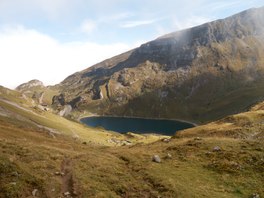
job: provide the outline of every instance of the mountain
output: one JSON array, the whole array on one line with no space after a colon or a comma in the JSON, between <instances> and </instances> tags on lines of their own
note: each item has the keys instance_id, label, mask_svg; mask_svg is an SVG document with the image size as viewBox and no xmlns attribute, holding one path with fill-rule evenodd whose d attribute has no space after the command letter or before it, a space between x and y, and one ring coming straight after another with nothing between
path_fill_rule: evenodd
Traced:
<instances>
[{"instance_id":1,"label":"mountain","mask_svg":"<svg viewBox=\"0 0 264 198\"><path fill-rule=\"evenodd\" d=\"M255 198L264 196L263 182L264 178L264 127L263 123L264 105L263 101L253 106L248 106L262 99L263 56L263 8L246 11L232 17L161 37L138 48L105 61L83 71L74 74L66 79L60 84L53 87L46 87L39 81L35 80L18 87L15 91L0 86L0 197L10 198L17 197L119 197L157 197L250 197ZM97 128L87 127L75 121L58 116L48 105L53 105L56 111L59 107L70 105L80 114L84 110L92 110L96 113L133 116L181 118L203 122L248 108L249 111L225 117L219 120L178 132L172 137L164 137L152 135L120 134Z\"/></svg>"},{"instance_id":2,"label":"mountain","mask_svg":"<svg viewBox=\"0 0 264 198\"><path fill-rule=\"evenodd\" d=\"M137 48L104 61L68 77L56 87L63 96L66 102L82 111L87 110L94 113L108 115L166 118L187 120L199 123L203 123L221 118L228 115L246 110L252 105L264 99L264 52L264 7L244 11L233 16L162 36Z\"/></svg>"}]
</instances>

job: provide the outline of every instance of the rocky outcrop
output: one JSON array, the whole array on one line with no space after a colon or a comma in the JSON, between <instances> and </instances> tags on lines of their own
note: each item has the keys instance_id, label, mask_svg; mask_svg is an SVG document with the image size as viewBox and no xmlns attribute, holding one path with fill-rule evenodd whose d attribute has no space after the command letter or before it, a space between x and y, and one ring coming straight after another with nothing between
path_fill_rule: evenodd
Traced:
<instances>
[{"instance_id":1,"label":"rocky outcrop","mask_svg":"<svg viewBox=\"0 0 264 198\"><path fill-rule=\"evenodd\" d=\"M83 99L76 105L79 109L87 110L100 114L107 114L123 116L130 116L183 119L198 122L205 122L223 117L230 114L245 110L246 108L264 98L264 93L258 91L264 88L263 78L264 74L264 8L251 9L225 19L219 20L196 27L165 35L155 40L142 45L138 48L104 61L83 71L74 74L65 79L58 87L65 95L65 99L68 103L79 96Z\"/></svg>"},{"instance_id":2,"label":"rocky outcrop","mask_svg":"<svg viewBox=\"0 0 264 198\"><path fill-rule=\"evenodd\" d=\"M33 88L39 87L43 88L44 86L44 84L40 81L35 79L30 81L26 83L24 83L22 84L17 87L16 88L17 91L25 91L29 90Z\"/></svg>"},{"instance_id":3,"label":"rocky outcrop","mask_svg":"<svg viewBox=\"0 0 264 198\"><path fill-rule=\"evenodd\" d=\"M65 105L64 107L59 113L60 116L65 117L69 115L71 113L72 109L71 105Z\"/></svg>"},{"instance_id":4,"label":"rocky outcrop","mask_svg":"<svg viewBox=\"0 0 264 198\"><path fill-rule=\"evenodd\" d=\"M37 80L32 80L30 81L22 84L17 87L16 90L22 93L24 98L27 98L31 100L33 106L39 107L39 105L44 106L41 108L45 108L51 105L53 96L55 96L61 94L57 91L56 86L50 87L52 86L44 86L44 85L41 81Z\"/></svg>"},{"instance_id":5,"label":"rocky outcrop","mask_svg":"<svg viewBox=\"0 0 264 198\"><path fill-rule=\"evenodd\" d=\"M66 104L65 101L64 94L59 94L61 95L57 95L53 96L52 101L52 105L57 107L64 106Z\"/></svg>"}]
</instances>

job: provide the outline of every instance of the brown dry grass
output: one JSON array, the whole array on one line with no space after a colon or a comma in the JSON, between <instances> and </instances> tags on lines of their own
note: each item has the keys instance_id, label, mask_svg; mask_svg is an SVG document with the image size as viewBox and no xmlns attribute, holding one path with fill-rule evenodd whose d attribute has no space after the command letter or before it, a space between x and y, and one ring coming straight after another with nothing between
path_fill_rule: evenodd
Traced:
<instances>
[{"instance_id":1,"label":"brown dry grass","mask_svg":"<svg viewBox=\"0 0 264 198\"><path fill-rule=\"evenodd\" d=\"M86 127L47 112L40 112L29 108L30 111L25 111L2 101L0 105L5 111L11 113L9 117L0 116L0 197L32 197L32 191L37 188L37 197L62 197L67 190L74 197L191 197L249 197L254 193L258 193L260 197L264 196L263 184L264 180L264 168L263 116L263 111L250 112L237 115L209 124L180 132L168 143L160 141L148 144L139 143L131 146L115 147L107 145L107 138L118 135ZM49 131L35 125L36 122L44 126L58 130L61 134L50 135ZM154 154L160 155L162 163L154 163L151 159ZM125 137L120 135L120 138L134 137L135 144L142 136L129 136ZM72 128L80 136L77 140L72 137ZM215 146L219 146L221 150L217 152L212 151Z\"/></svg>"}]
</instances>

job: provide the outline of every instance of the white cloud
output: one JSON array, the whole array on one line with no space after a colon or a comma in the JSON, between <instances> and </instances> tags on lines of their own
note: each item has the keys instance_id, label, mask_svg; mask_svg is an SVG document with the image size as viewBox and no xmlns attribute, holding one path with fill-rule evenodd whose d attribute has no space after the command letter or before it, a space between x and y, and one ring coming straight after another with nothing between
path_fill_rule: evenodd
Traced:
<instances>
[{"instance_id":1,"label":"white cloud","mask_svg":"<svg viewBox=\"0 0 264 198\"><path fill-rule=\"evenodd\" d=\"M135 46L130 46L120 43L116 43L109 45L101 45L96 43L86 42L77 42L61 43L51 37L32 29L27 29L21 26L19 27L11 28L7 28L0 30L0 52L1 56L0 63L1 70L0 75L0 85L2 85L10 88L14 88L21 83L34 79L38 79L42 81L47 85L58 83L71 74L86 68L94 64L130 49Z\"/></svg>"},{"instance_id":2,"label":"white cloud","mask_svg":"<svg viewBox=\"0 0 264 198\"><path fill-rule=\"evenodd\" d=\"M90 20L86 19L88 20L83 21L81 25L81 31L85 33L90 33L96 29L96 23L94 21Z\"/></svg>"}]
</instances>

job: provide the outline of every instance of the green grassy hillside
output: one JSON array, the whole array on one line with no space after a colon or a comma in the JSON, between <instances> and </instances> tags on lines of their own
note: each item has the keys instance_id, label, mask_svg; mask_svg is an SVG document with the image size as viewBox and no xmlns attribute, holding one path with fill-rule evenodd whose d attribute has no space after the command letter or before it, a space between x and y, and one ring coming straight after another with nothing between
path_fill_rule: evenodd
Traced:
<instances>
[{"instance_id":1,"label":"green grassy hillside","mask_svg":"<svg viewBox=\"0 0 264 198\"><path fill-rule=\"evenodd\" d=\"M78 123L67 120L51 113L31 107L29 102L18 93L13 91L1 88L0 105L0 197L10 198L19 197L117 197L222 197L253 197L253 193L264 197L263 183L264 179L264 142L263 125L264 111L260 109L261 105L249 112L228 117L224 119L177 133L173 138L159 141L159 137L131 136L124 136L98 129L88 128ZM114 138L121 140L128 139L134 143L129 146L123 146L110 143L106 140ZM152 162L153 155L159 155L161 163Z\"/></svg>"}]
</instances>

